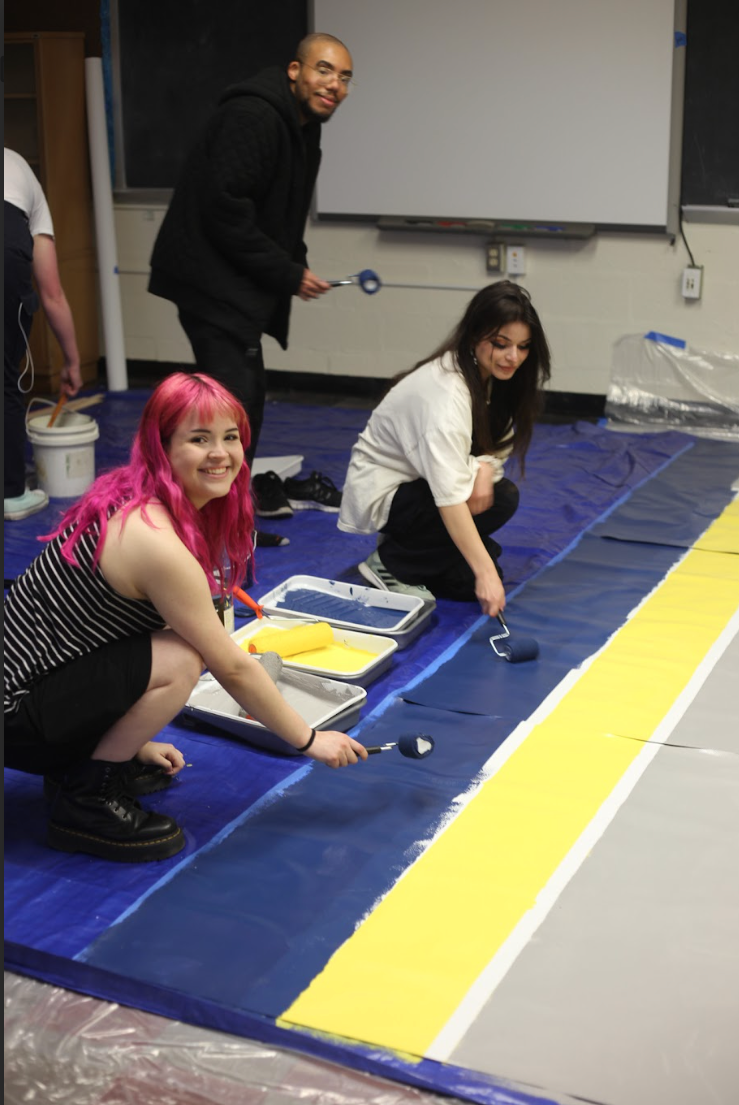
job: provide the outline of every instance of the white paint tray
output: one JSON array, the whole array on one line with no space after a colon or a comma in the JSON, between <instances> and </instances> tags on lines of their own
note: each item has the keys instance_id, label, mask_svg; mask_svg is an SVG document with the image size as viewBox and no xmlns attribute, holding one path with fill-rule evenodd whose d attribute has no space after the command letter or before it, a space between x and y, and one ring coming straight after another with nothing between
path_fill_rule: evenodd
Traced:
<instances>
[{"instance_id":1,"label":"white paint tray","mask_svg":"<svg viewBox=\"0 0 739 1105\"><path fill-rule=\"evenodd\" d=\"M338 627L332 627L334 641L372 653L372 658L358 671L349 673L307 664L301 661L300 654L283 659L283 667L302 671L347 683L366 687L389 667L392 661L392 655L398 647L397 642L391 637L359 632ZM275 629L292 629L298 624L313 624L288 617L281 618L271 617L267 619L255 619L232 634L233 639L240 644L264 628Z\"/></svg>"},{"instance_id":2,"label":"white paint tray","mask_svg":"<svg viewBox=\"0 0 739 1105\"><path fill-rule=\"evenodd\" d=\"M400 651L414 642L421 633L429 627L430 620L436 608L436 600L423 600L422 608L406 626L402 631L391 634L396 642Z\"/></svg>"},{"instance_id":3,"label":"white paint tray","mask_svg":"<svg viewBox=\"0 0 739 1105\"><path fill-rule=\"evenodd\" d=\"M294 575L258 600L266 613L280 617L298 617L308 621L325 621L331 625L367 633L375 633L393 637L412 623L424 606L424 600L418 597L393 593L369 587L306 575ZM291 590L299 590L311 593L305 604L309 609L283 606L283 601ZM346 617L345 603L356 608L356 620ZM331 613L332 599L343 608L339 613ZM378 614L373 622L372 614ZM398 615L394 619L391 612Z\"/></svg>"},{"instance_id":4,"label":"white paint tray","mask_svg":"<svg viewBox=\"0 0 739 1105\"><path fill-rule=\"evenodd\" d=\"M355 725L367 696L364 688L284 667L275 683L286 701L295 709L311 728L319 730L331 729L343 732ZM256 720L240 716L240 708L237 703L209 672L200 679L183 709L183 714L191 719L199 719L255 746L287 755L300 755L294 748Z\"/></svg>"}]
</instances>

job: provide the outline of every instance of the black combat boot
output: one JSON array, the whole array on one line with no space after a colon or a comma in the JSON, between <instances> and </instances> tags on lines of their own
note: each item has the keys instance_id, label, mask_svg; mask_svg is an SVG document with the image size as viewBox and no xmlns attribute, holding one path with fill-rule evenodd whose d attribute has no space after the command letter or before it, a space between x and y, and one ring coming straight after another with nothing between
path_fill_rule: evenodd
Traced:
<instances>
[{"instance_id":1,"label":"black combat boot","mask_svg":"<svg viewBox=\"0 0 739 1105\"><path fill-rule=\"evenodd\" d=\"M47 840L50 846L66 852L83 852L106 859L124 862L140 862L169 858L182 850L185 842L183 832L171 817L144 810L125 790L126 764L97 760L87 760L67 770L64 774L51 809Z\"/></svg>"},{"instance_id":2,"label":"black combat boot","mask_svg":"<svg viewBox=\"0 0 739 1105\"><path fill-rule=\"evenodd\" d=\"M144 764L134 758L120 765L122 769L121 785L125 793L134 799L167 789L173 781L173 777L165 772L159 765L151 764ZM44 797L48 804L53 802L66 772L62 769L44 775L43 788Z\"/></svg>"}]
</instances>

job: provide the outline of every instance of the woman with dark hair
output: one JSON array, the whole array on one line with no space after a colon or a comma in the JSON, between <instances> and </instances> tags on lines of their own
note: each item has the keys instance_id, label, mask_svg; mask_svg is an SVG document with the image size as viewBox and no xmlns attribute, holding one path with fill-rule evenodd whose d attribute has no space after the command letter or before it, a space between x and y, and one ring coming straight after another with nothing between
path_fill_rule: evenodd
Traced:
<instances>
[{"instance_id":1,"label":"woman with dark hair","mask_svg":"<svg viewBox=\"0 0 739 1105\"><path fill-rule=\"evenodd\" d=\"M312 730L282 697L262 667L233 641L217 615L212 596L224 597L243 582L252 550L253 515L249 471L243 456L249 442L249 425L242 406L228 390L207 376L174 373L156 388L146 404L133 445L130 463L101 476L66 514L40 554L14 583L5 604L5 766L46 776L46 789L53 797L47 841L54 847L124 861L163 859L175 854L185 845L182 831L172 818L142 809L135 796L163 789L185 764L181 752L152 738L181 711L205 666L244 710L302 753L335 768L367 757L363 746L341 732Z\"/></svg>"},{"instance_id":2,"label":"woman with dark hair","mask_svg":"<svg viewBox=\"0 0 739 1105\"><path fill-rule=\"evenodd\" d=\"M338 528L351 533L378 533L378 549L358 567L362 575L378 588L427 598L440 597L468 601L477 599L484 613L493 617L505 607L505 596L497 563L501 548L489 536L511 518L518 506L518 488L504 476L504 460L512 454L519 459L522 471L541 399L541 388L550 375L550 355L543 328L526 290L509 281L500 281L477 292L450 337L438 349L394 381L354 446L344 487Z\"/></svg>"}]
</instances>

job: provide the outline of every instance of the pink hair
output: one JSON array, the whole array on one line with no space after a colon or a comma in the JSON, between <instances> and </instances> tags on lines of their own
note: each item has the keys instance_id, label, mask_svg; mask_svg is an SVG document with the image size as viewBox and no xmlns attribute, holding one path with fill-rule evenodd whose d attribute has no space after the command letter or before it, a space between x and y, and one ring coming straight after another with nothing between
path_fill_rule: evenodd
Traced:
<instances>
[{"instance_id":1,"label":"pink hair","mask_svg":"<svg viewBox=\"0 0 739 1105\"><path fill-rule=\"evenodd\" d=\"M180 423L194 410L205 423L218 413L233 418L245 451L250 443L250 428L243 407L227 389L209 376L177 372L165 378L155 389L146 404L132 446L130 463L99 476L77 503L66 512L56 530L43 539L52 539L74 524L75 528L62 546L62 554L69 563L76 565L75 546L80 537L94 525L99 525L100 538L95 555L96 565L104 543L109 516L118 509L123 519L133 510L139 508L145 521L153 526L145 510L149 503L160 502L169 512L176 533L204 570L213 594L227 594L243 583L252 553L253 512L248 465L244 462L226 497L212 499L199 510L194 507L173 475L167 452L168 443Z\"/></svg>"}]
</instances>

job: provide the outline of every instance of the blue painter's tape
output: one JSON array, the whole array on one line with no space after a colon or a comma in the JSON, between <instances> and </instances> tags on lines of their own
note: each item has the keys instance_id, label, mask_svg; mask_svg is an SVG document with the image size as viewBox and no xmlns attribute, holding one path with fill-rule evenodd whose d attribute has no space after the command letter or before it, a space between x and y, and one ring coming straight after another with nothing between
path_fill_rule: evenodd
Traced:
<instances>
[{"instance_id":1,"label":"blue painter's tape","mask_svg":"<svg viewBox=\"0 0 739 1105\"><path fill-rule=\"evenodd\" d=\"M680 31L675 31L674 36L674 41L675 47L682 47L686 46L687 39L685 33Z\"/></svg>"},{"instance_id":2,"label":"blue painter's tape","mask_svg":"<svg viewBox=\"0 0 739 1105\"><path fill-rule=\"evenodd\" d=\"M686 346L686 342L682 339L677 338L657 332L651 331L645 334L645 339L659 343L671 345L678 348L684 349Z\"/></svg>"}]
</instances>

